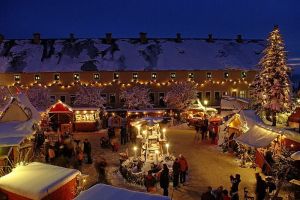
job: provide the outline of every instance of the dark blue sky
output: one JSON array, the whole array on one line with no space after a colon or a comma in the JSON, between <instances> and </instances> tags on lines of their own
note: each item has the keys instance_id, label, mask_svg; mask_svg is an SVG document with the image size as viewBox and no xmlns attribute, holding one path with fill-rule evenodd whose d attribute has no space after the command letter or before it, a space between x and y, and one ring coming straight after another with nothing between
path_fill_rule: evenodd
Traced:
<instances>
[{"instance_id":1,"label":"dark blue sky","mask_svg":"<svg viewBox=\"0 0 300 200\"><path fill-rule=\"evenodd\" d=\"M1 0L0 13L0 33L4 34L6 38L31 38L33 32L40 32L43 38L47 38L66 37L71 32L75 33L75 37L102 37L107 32L112 32L114 37L137 37L139 32L143 31L148 33L148 37L175 37L176 32L181 32L183 37L206 37L208 33L212 33L215 37L224 38L235 38L237 34L241 34L246 38L260 38L265 39L267 35L272 29L274 24L279 24L282 33L287 45L287 49L291 55L300 56L300 0L181 0L151 0L147 1L143 0L75 0L71 1L55 0Z\"/></svg>"}]
</instances>

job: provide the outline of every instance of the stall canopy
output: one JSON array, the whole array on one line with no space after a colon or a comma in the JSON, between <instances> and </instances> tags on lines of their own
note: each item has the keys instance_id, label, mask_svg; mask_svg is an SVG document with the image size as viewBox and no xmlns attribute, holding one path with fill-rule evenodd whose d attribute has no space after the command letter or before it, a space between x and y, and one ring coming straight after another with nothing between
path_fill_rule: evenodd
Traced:
<instances>
[{"instance_id":1,"label":"stall canopy","mask_svg":"<svg viewBox=\"0 0 300 200\"><path fill-rule=\"evenodd\" d=\"M60 101L59 101L53 105L48 109L48 113L73 113L73 111L71 107L67 105Z\"/></svg>"},{"instance_id":2,"label":"stall canopy","mask_svg":"<svg viewBox=\"0 0 300 200\"><path fill-rule=\"evenodd\" d=\"M234 139L238 142L252 147L259 148L268 146L271 142L279 136L280 135L276 133L271 130L261 127L257 125L254 125L245 133L241 135L238 138Z\"/></svg>"},{"instance_id":3,"label":"stall canopy","mask_svg":"<svg viewBox=\"0 0 300 200\"><path fill-rule=\"evenodd\" d=\"M15 194L29 199L41 199L47 196L67 183L75 178L81 173L78 170L65 168L36 162L34 162L24 166L19 166L15 168L12 172L0 178L0 190L8 192L11 194Z\"/></svg>"},{"instance_id":4,"label":"stall canopy","mask_svg":"<svg viewBox=\"0 0 300 200\"><path fill-rule=\"evenodd\" d=\"M79 196L74 200L83 200L100 199L101 196L101 200L115 200L119 199L126 200L169 200L170 198L165 196L155 195L147 193L138 192L132 191L126 189L118 188L112 186L101 184L98 184L79 194Z\"/></svg>"},{"instance_id":5,"label":"stall canopy","mask_svg":"<svg viewBox=\"0 0 300 200\"><path fill-rule=\"evenodd\" d=\"M288 117L288 121L292 122L296 122L300 123L300 107L299 107L297 108L296 108L294 112Z\"/></svg>"},{"instance_id":6,"label":"stall canopy","mask_svg":"<svg viewBox=\"0 0 300 200\"><path fill-rule=\"evenodd\" d=\"M249 129L247 124L247 120L246 120L244 115L242 111L239 111L241 112L235 114L225 123L225 127L226 127L238 130L238 131L245 132Z\"/></svg>"},{"instance_id":7,"label":"stall canopy","mask_svg":"<svg viewBox=\"0 0 300 200\"><path fill-rule=\"evenodd\" d=\"M40 119L40 115L32 105L25 94L21 94L16 98L12 98L11 100L4 110L0 118L0 146L14 146L18 145L27 137L35 133L33 129L34 124Z\"/></svg>"}]
</instances>

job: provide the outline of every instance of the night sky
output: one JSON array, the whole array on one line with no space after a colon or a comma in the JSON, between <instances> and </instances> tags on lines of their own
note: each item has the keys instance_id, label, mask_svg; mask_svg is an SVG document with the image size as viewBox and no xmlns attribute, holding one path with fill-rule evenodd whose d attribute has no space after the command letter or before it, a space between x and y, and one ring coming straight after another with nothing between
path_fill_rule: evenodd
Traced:
<instances>
[{"instance_id":1,"label":"night sky","mask_svg":"<svg viewBox=\"0 0 300 200\"><path fill-rule=\"evenodd\" d=\"M75 33L75 37L103 37L106 32L112 32L114 37L138 37L138 32L147 32L149 37L175 37L176 32L181 32L183 37L207 37L207 33L212 33L214 37L223 38L235 38L237 34L241 34L245 38L258 38L265 39L275 23L279 25L285 40L290 59L300 58L300 0L253 0L249 1L233 0L152 0L147 1L143 0L75 0L71 1L53 0L1 0L0 13L0 33L4 34L6 38L31 38L33 32L40 32L43 38L52 38L67 37L71 32Z\"/></svg>"}]
</instances>

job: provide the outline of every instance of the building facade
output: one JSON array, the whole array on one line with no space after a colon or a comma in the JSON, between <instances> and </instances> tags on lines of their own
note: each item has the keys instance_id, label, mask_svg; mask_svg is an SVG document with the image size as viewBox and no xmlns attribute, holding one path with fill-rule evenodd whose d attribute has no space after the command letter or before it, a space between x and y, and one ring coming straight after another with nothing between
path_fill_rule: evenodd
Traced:
<instances>
[{"instance_id":1,"label":"building facade","mask_svg":"<svg viewBox=\"0 0 300 200\"><path fill-rule=\"evenodd\" d=\"M72 106L79 85L83 84L103 88L102 95L107 101L106 106L116 108L121 106L120 91L127 87L131 87L136 84L144 85L150 89L150 98L155 107L161 107L165 106L162 100L168 91L171 85L181 82L192 81L197 84L198 96L201 100L207 99L210 105L217 105L222 95L228 95L245 98L249 97L249 85L254 78L261 53L265 46L264 40L243 39L239 34L236 39L215 39L211 34L206 38L182 38L178 32L175 38L148 38L146 33L140 33L139 38L113 38L111 33L107 33L104 38L76 38L71 33L69 38L59 39L42 39L40 33L34 33L32 39L12 39L6 40L4 36L0 36L0 85L10 86L10 90L19 89L28 89L32 87L43 87L48 88L50 98L46 100L50 104L60 100Z\"/></svg>"},{"instance_id":2,"label":"building facade","mask_svg":"<svg viewBox=\"0 0 300 200\"><path fill-rule=\"evenodd\" d=\"M181 82L192 81L197 85L198 91L198 97L202 100L207 99L210 105L218 105L222 95L227 95L244 98L249 98L249 85L255 77L256 70L247 70L229 69L227 70L196 70L192 71L186 70L142 71L119 71L111 72L107 71L83 72L50 72L28 73L0 73L0 85L9 86L12 90L17 89L28 89L31 87L44 87L49 89L49 104L53 103L60 100L70 105L75 101L75 94L80 84L103 88L102 95L106 100L108 106L114 108L122 106L122 101L120 98L120 93L122 89L133 86L137 84L142 85L150 89L149 97L155 107L164 107L162 100L167 93L171 85Z\"/></svg>"}]
</instances>

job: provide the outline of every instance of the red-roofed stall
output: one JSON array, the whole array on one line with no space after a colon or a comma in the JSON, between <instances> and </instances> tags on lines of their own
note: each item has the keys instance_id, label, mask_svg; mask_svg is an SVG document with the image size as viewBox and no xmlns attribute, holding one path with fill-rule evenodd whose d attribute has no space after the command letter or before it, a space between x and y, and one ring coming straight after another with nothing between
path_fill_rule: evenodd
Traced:
<instances>
[{"instance_id":1,"label":"red-roofed stall","mask_svg":"<svg viewBox=\"0 0 300 200\"><path fill-rule=\"evenodd\" d=\"M72 108L66 104L60 101L59 100L58 102L51 106L47 111L49 121L50 125L52 128L52 130L57 131L58 127L59 128L61 132L71 132L72 130L72 126L74 119L74 114Z\"/></svg>"},{"instance_id":2,"label":"red-roofed stall","mask_svg":"<svg viewBox=\"0 0 300 200\"><path fill-rule=\"evenodd\" d=\"M300 107L297 107L293 113L288 117L288 123L291 128L296 128L294 129L298 128L300 133Z\"/></svg>"}]
</instances>

